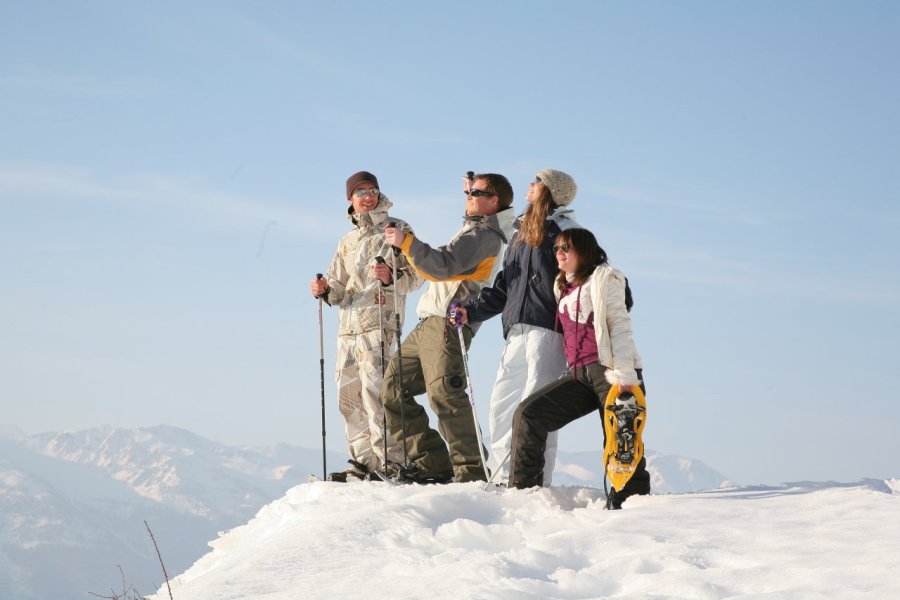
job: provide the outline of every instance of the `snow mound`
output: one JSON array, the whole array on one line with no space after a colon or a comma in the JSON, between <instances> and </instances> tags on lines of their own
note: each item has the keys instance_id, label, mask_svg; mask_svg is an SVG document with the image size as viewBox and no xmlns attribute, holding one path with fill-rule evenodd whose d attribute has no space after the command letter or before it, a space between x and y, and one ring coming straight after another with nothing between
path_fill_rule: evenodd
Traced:
<instances>
[{"instance_id":1,"label":"snow mound","mask_svg":"<svg viewBox=\"0 0 900 600\"><path fill-rule=\"evenodd\" d=\"M836 597L900 597L900 586L893 574L900 568L900 555L895 551L900 532L900 503L887 482L880 490L869 484L792 484L776 487L730 488L697 493L629 498L623 511L604 511L603 492L594 488L564 487L536 490L485 490L477 483L439 486L393 486L377 483L338 484L319 482L295 486L282 498L264 507L248 524L232 530L210 544L213 550L171 583L175 597L198 600L319 598L621 598ZM155 598L168 598L163 588Z\"/></svg>"}]
</instances>

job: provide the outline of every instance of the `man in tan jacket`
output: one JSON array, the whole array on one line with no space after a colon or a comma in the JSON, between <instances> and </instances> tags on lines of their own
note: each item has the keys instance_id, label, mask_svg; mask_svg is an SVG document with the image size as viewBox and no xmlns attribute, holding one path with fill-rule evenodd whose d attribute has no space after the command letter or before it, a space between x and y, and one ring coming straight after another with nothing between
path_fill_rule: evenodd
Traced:
<instances>
[{"instance_id":1,"label":"man in tan jacket","mask_svg":"<svg viewBox=\"0 0 900 600\"><path fill-rule=\"evenodd\" d=\"M400 356L392 359L384 379L382 396L392 445L406 446L410 464L400 471L401 478L414 482L447 482L454 478L459 482L485 480L485 475L471 405L466 392L466 381L458 332L447 315L452 304L466 302L478 294L480 289L491 282L500 268L502 253L511 235L514 216L512 208L513 192L508 180L501 174L478 174L465 186L466 208L463 228L445 245L435 249L399 228L388 228L385 236L388 242L400 249L416 271L430 282L416 307L420 322L402 343ZM413 397L426 392L439 423L440 434L430 427L427 412ZM474 329L466 325L464 333L466 347L470 343Z\"/></svg>"}]
</instances>

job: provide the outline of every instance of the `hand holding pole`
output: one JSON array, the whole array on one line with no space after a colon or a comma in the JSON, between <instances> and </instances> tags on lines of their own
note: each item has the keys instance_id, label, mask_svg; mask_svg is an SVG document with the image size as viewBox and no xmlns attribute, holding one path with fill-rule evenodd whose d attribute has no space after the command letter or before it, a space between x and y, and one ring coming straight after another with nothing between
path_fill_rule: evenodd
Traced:
<instances>
[{"instance_id":1,"label":"hand holding pole","mask_svg":"<svg viewBox=\"0 0 900 600\"><path fill-rule=\"evenodd\" d=\"M397 256L400 254L400 248L398 247L403 241L405 235L402 231L398 230L396 222L390 221L386 227L386 241L391 245L394 255ZM389 233L387 230L388 229L392 230Z\"/></svg>"},{"instance_id":2,"label":"hand holding pole","mask_svg":"<svg viewBox=\"0 0 900 600\"><path fill-rule=\"evenodd\" d=\"M383 257L379 255L375 257L376 266L373 269L373 276L381 282L383 286L389 286L392 282L390 272Z\"/></svg>"}]
</instances>

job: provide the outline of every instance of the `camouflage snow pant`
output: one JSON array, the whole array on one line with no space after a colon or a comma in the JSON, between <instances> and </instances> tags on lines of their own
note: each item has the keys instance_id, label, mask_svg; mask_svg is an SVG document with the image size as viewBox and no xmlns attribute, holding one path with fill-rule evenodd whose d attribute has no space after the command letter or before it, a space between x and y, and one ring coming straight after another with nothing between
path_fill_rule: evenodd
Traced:
<instances>
[{"instance_id":1,"label":"camouflage snow pant","mask_svg":"<svg viewBox=\"0 0 900 600\"><path fill-rule=\"evenodd\" d=\"M381 470L384 458L383 411L381 398L382 380L381 338L380 331L376 330L361 334L338 336L338 355L335 378L338 395L339 410L345 422L345 432L351 458L373 470ZM390 360L395 343L393 332L385 331L385 366ZM400 464L403 460L402 449L388 444L388 458Z\"/></svg>"}]
</instances>

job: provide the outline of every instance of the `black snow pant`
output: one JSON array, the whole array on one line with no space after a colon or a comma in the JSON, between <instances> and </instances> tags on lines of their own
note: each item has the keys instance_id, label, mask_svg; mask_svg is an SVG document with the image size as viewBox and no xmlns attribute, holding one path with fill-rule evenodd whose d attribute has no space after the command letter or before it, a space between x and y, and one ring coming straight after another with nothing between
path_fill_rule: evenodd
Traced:
<instances>
[{"instance_id":1,"label":"black snow pant","mask_svg":"<svg viewBox=\"0 0 900 600\"><path fill-rule=\"evenodd\" d=\"M596 362L588 365L569 370L558 380L536 391L521 403L513 417L512 443L509 487L526 488L541 485L543 477L545 443L549 432L557 431L570 422L599 410L611 387L605 377L606 367ZM616 490L618 499L622 501L632 494L648 494L650 490L650 476L646 469L646 460L642 457L635 472L623 490ZM643 391L644 387L641 370L637 370ZM602 425L602 419L597 421Z\"/></svg>"}]
</instances>

